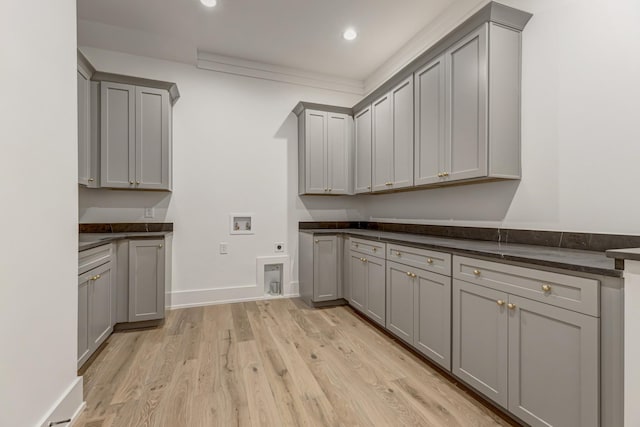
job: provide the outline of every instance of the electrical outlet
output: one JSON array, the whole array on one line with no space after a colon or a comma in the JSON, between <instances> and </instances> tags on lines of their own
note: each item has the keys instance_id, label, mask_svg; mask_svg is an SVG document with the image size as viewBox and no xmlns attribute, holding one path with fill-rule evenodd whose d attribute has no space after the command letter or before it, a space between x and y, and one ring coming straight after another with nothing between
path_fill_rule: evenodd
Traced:
<instances>
[{"instance_id":1,"label":"electrical outlet","mask_svg":"<svg viewBox=\"0 0 640 427\"><path fill-rule=\"evenodd\" d=\"M220 254L228 254L228 243L226 242L221 242L219 246Z\"/></svg>"},{"instance_id":2,"label":"electrical outlet","mask_svg":"<svg viewBox=\"0 0 640 427\"><path fill-rule=\"evenodd\" d=\"M274 245L274 251L277 252L284 252L284 243L282 242L276 242Z\"/></svg>"},{"instance_id":3,"label":"electrical outlet","mask_svg":"<svg viewBox=\"0 0 640 427\"><path fill-rule=\"evenodd\" d=\"M144 209L144 217L147 218L154 218L154 209L153 207L149 207Z\"/></svg>"}]
</instances>

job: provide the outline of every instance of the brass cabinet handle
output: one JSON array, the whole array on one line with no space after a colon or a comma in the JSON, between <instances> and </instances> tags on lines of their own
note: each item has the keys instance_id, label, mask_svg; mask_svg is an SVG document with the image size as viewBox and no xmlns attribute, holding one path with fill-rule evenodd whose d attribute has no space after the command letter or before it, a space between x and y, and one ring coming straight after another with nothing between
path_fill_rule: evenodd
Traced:
<instances>
[{"instance_id":1,"label":"brass cabinet handle","mask_svg":"<svg viewBox=\"0 0 640 427\"><path fill-rule=\"evenodd\" d=\"M443 177L444 176L443 173L438 173L437 176L439 177Z\"/></svg>"},{"instance_id":2,"label":"brass cabinet handle","mask_svg":"<svg viewBox=\"0 0 640 427\"><path fill-rule=\"evenodd\" d=\"M134 183L134 181L131 180L130 183L132 186Z\"/></svg>"},{"instance_id":3,"label":"brass cabinet handle","mask_svg":"<svg viewBox=\"0 0 640 427\"><path fill-rule=\"evenodd\" d=\"M353 244L356 246L354 247L359 247L359 244L357 243Z\"/></svg>"},{"instance_id":4,"label":"brass cabinet handle","mask_svg":"<svg viewBox=\"0 0 640 427\"><path fill-rule=\"evenodd\" d=\"M140 183L140 181L136 181L136 184L139 185Z\"/></svg>"},{"instance_id":5,"label":"brass cabinet handle","mask_svg":"<svg viewBox=\"0 0 640 427\"><path fill-rule=\"evenodd\" d=\"M328 191L331 192L332 190L332 188L328 188Z\"/></svg>"},{"instance_id":6,"label":"brass cabinet handle","mask_svg":"<svg viewBox=\"0 0 640 427\"><path fill-rule=\"evenodd\" d=\"M390 186L393 185L393 182L386 182L385 184L386 186Z\"/></svg>"},{"instance_id":7,"label":"brass cabinet handle","mask_svg":"<svg viewBox=\"0 0 640 427\"><path fill-rule=\"evenodd\" d=\"M432 264L433 263L433 259L429 258L426 259L428 260L426 260L428 264Z\"/></svg>"},{"instance_id":8,"label":"brass cabinet handle","mask_svg":"<svg viewBox=\"0 0 640 427\"><path fill-rule=\"evenodd\" d=\"M89 178L88 180L89 182L93 182L94 180L94 178Z\"/></svg>"},{"instance_id":9,"label":"brass cabinet handle","mask_svg":"<svg viewBox=\"0 0 640 427\"><path fill-rule=\"evenodd\" d=\"M366 258L362 258L363 263L364 262L367 262L368 260Z\"/></svg>"},{"instance_id":10,"label":"brass cabinet handle","mask_svg":"<svg viewBox=\"0 0 640 427\"><path fill-rule=\"evenodd\" d=\"M443 172L443 176L445 177L449 176L449 173L447 172Z\"/></svg>"},{"instance_id":11,"label":"brass cabinet handle","mask_svg":"<svg viewBox=\"0 0 640 427\"><path fill-rule=\"evenodd\" d=\"M401 257L401 252L397 251L396 250L396 255L397 257Z\"/></svg>"},{"instance_id":12,"label":"brass cabinet handle","mask_svg":"<svg viewBox=\"0 0 640 427\"><path fill-rule=\"evenodd\" d=\"M367 186L367 189L370 190L371 190L371 186Z\"/></svg>"},{"instance_id":13,"label":"brass cabinet handle","mask_svg":"<svg viewBox=\"0 0 640 427\"><path fill-rule=\"evenodd\" d=\"M414 273L413 272L411 277L413 278L416 278L418 276Z\"/></svg>"},{"instance_id":14,"label":"brass cabinet handle","mask_svg":"<svg viewBox=\"0 0 640 427\"><path fill-rule=\"evenodd\" d=\"M317 240L316 238L315 243L318 244L319 242L318 238Z\"/></svg>"},{"instance_id":15,"label":"brass cabinet handle","mask_svg":"<svg viewBox=\"0 0 640 427\"><path fill-rule=\"evenodd\" d=\"M163 245L161 244L157 247L159 248L163 248Z\"/></svg>"},{"instance_id":16,"label":"brass cabinet handle","mask_svg":"<svg viewBox=\"0 0 640 427\"><path fill-rule=\"evenodd\" d=\"M476 270L473 271L473 274L477 276L478 276L482 273L480 271L476 269Z\"/></svg>"},{"instance_id":17,"label":"brass cabinet handle","mask_svg":"<svg viewBox=\"0 0 640 427\"><path fill-rule=\"evenodd\" d=\"M516 305L512 303L508 303L510 304L507 304L507 306L510 310L514 310L516 307Z\"/></svg>"},{"instance_id":18,"label":"brass cabinet handle","mask_svg":"<svg viewBox=\"0 0 640 427\"><path fill-rule=\"evenodd\" d=\"M545 285L542 285L542 290L545 292L550 292L551 290L551 286L547 284L543 284Z\"/></svg>"},{"instance_id":19,"label":"brass cabinet handle","mask_svg":"<svg viewBox=\"0 0 640 427\"><path fill-rule=\"evenodd\" d=\"M505 304L505 301L501 300L498 300L496 301L497 305L502 306Z\"/></svg>"},{"instance_id":20,"label":"brass cabinet handle","mask_svg":"<svg viewBox=\"0 0 640 427\"><path fill-rule=\"evenodd\" d=\"M407 274L407 276L411 277L411 274L413 273L410 272L405 273Z\"/></svg>"},{"instance_id":21,"label":"brass cabinet handle","mask_svg":"<svg viewBox=\"0 0 640 427\"><path fill-rule=\"evenodd\" d=\"M373 250L373 252L376 252L377 250L378 249L374 247Z\"/></svg>"}]
</instances>

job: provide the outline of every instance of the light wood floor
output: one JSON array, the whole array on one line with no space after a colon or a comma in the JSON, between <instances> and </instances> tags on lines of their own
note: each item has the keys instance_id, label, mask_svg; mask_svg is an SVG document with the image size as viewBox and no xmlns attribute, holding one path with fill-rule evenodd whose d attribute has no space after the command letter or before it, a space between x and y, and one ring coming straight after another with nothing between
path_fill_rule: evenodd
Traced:
<instances>
[{"instance_id":1,"label":"light wood floor","mask_svg":"<svg viewBox=\"0 0 640 427\"><path fill-rule=\"evenodd\" d=\"M311 310L298 300L281 299L169 311L165 327L153 330L117 333L110 337L107 345L85 373L84 386L87 408L75 425L91 427L106 426L345 426L494 426L507 424L441 376L416 357L345 307Z\"/></svg>"}]
</instances>

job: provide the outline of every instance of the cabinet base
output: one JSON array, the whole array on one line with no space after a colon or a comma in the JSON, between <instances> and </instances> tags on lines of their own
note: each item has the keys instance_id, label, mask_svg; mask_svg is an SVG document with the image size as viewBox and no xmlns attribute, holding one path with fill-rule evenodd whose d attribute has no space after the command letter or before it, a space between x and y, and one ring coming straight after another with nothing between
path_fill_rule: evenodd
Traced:
<instances>
[{"instance_id":1,"label":"cabinet base","mask_svg":"<svg viewBox=\"0 0 640 427\"><path fill-rule=\"evenodd\" d=\"M156 320L152 320L136 322L123 323L119 323L114 326L114 332L123 331L137 330L142 329L148 329L152 328L161 327L164 325L164 319L158 319Z\"/></svg>"},{"instance_id":2,"label":"cabinet base","mask_svg":"<svg viewBox=\"0 0 640 427\"><path fill-rule=\"evenodd\" d=\"M337 306L348 305L347 300L341 298L339 299L328 301L315 302L306 298L302 297L300 298L307 306L314 308L320 308Z\"/></svg>"}]
</instances>

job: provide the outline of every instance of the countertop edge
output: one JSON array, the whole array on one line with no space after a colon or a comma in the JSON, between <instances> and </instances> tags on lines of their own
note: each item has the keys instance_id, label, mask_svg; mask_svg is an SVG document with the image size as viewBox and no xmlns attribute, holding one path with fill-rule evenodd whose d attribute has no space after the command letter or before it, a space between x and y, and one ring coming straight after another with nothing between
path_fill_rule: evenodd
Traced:
<instances>
[{"instance_id":1,"label":"countertop edge","mask_svg":"<svg viewBox=\"0 0 640 427\"><path fill-rule=\"evenodd\" d=\"M605 253L608 258L612 258L618 260L631 260L640 261L640 248L630 248L626 249L611 249L606 251Z\"/></svg>"},{"instance_id":2,"label":"countertop edge","mask_svg":"<svg viewBox=\"0 0 640 427\"><path fill-rule=\"evenodd\" d=\"M121 240L128 239L142 240L155 239L161 237L163 238L168 235L173 233L173 231L157 231L155 232L145 232L101 233L79 233L82 234L103 234L105 237L95 241L85 242L79 242L78 252L81 252Z\"/></svg>"},{"instance_id":3,"label":"countertop edge","mask_svg":"<svg viewBox=\"0 0 640 427\"><path fill-rule=\"evenodd\" d=\"M555 268L583 273L619 278L623 277L623 270L612 268L610 269L577 264L539 259L522 256L512 255L474 249L464 249L457 247L453 247L442 244L421 243L379 236L373 239L383 242L402 244L408 246L445 251L454 255L473 255L507 261L518 262L544 267ZM365 234L343 229L302 229L298 232L313 234L338 234L364 238L371 240L372 236ZM431 237L439 240L439 236L426 236L418 235L421 237ZM637 259L640 260L640 249L638 249ZM466 239L455 239L463 243ZM467 240L469 242L481 242L474 240ZM612 258L609 254L607 250L607 257ZM522 245L525 246L534 246L532 245ZM374 230L366 230L370 232Z\"/></svg>"}]
</instances>

